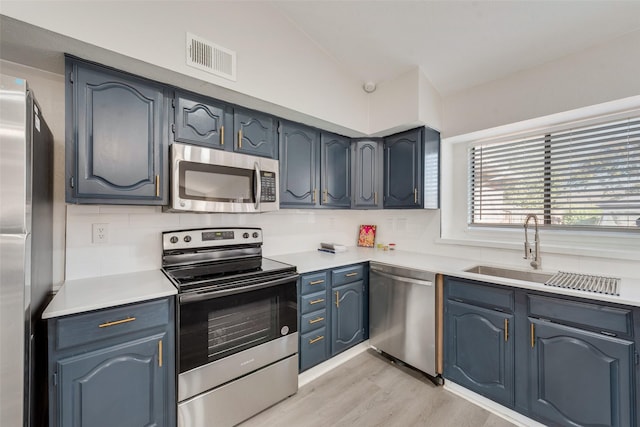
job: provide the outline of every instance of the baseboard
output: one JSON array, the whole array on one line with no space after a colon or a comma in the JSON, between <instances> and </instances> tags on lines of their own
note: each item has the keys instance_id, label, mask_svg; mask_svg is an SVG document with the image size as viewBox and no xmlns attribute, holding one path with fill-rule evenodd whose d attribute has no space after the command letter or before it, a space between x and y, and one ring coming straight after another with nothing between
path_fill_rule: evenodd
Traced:
<instances>
[{"instance_id":1,"label":"baseboard","mask_svg":"<svg viewBox=\"0 0 640 427\"><path fill-rule=\"evenodd\" d=\"M301 387L309 383L319 377L325 374L354 357L370 348L369 341L367 340L331 358L326 361L307 370L298 376L298 385Z\"/></svg>"},{"instance_id":2,"label":"baseboard","mask_svg":"<svg viewBox=\"0 0 640 427\"><path fill-rule=\"evenodd\" d=\"M519 413L482 396L468 389L449 380L445 380L444 389L459 396L516 425L522 427L544 427L546 426Z\"/></svg>"}]
</instances>

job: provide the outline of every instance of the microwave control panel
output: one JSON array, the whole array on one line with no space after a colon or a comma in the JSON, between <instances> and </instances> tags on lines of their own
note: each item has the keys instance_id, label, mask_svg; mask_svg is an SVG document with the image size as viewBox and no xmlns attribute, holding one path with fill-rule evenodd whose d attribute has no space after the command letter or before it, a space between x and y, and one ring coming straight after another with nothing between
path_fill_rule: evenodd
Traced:
<instances>
[{"instance_id":1,"label":"microwave control panel","mask_svg":"<svg viewBox=\"0 0 640 427\"><path fill-rule=\"evenodd\" d=\"M261 193L260 202L276 202L276 176L274 172L260 171L261 181Z\"/></svg>"}]
</instances>

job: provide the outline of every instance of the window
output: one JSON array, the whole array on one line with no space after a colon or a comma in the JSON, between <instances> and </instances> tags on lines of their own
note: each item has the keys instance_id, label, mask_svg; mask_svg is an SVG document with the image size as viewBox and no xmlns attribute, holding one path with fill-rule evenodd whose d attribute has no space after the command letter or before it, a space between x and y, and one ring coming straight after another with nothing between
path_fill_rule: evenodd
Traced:
<instances>
[{"instance_id":1,"label":"window","mask_svg":"<svg viewBox=\"0 0 640 427\"><path fill-rule=\"evenodd\" d=\"M630 118L612 120L595 125L543 132L519 139L485 141L472 145L469 150L469 225L522 225L528 213L536 214L541 222L550 227L569 228L579 227L640 230L640 114Z\"/></svg>"}]
</instances>

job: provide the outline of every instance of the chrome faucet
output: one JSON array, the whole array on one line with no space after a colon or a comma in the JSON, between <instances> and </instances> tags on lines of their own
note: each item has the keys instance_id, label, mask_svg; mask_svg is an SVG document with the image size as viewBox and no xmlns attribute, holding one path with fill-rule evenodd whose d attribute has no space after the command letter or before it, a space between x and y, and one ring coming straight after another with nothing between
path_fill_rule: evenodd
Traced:
<instances>
[{"instance_id":1,"label":"chrome faucet","mask_svg":"<svg viewBox=\"0 0 640 427\"><path fill-rule=\"evenodd\" d=\"M523 258L528 260L532 254L532 250L530 244L528 240L528 222L533 218L535 227L535 252L533 255L533 261L529 264L535 269L541 268L541 262L540 243L538 227L538 220L536 214L528 214L525 220L524 227L525 239L524 248L525 254Z\"/></svg>"}]
</instances>

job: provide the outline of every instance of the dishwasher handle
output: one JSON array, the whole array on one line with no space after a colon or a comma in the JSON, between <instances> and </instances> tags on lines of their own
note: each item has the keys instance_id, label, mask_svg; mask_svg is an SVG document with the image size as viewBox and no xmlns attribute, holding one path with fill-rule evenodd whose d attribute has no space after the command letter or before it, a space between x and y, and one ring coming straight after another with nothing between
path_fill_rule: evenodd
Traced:
<instances>
[{"instance_id":1,"label":"dishwasher handle","mask_svg":"<svg viewBox=\"0 0 640 427\"><path fill-rule=\"evenodd\" d=\"M422 280L404 277L390 274L377 269L374 267L370 267L370 271L374 273L391 279L397 281L413 284L427 286L433 286L433 282L429 281Z\"/></svg>"}]
</instances>

